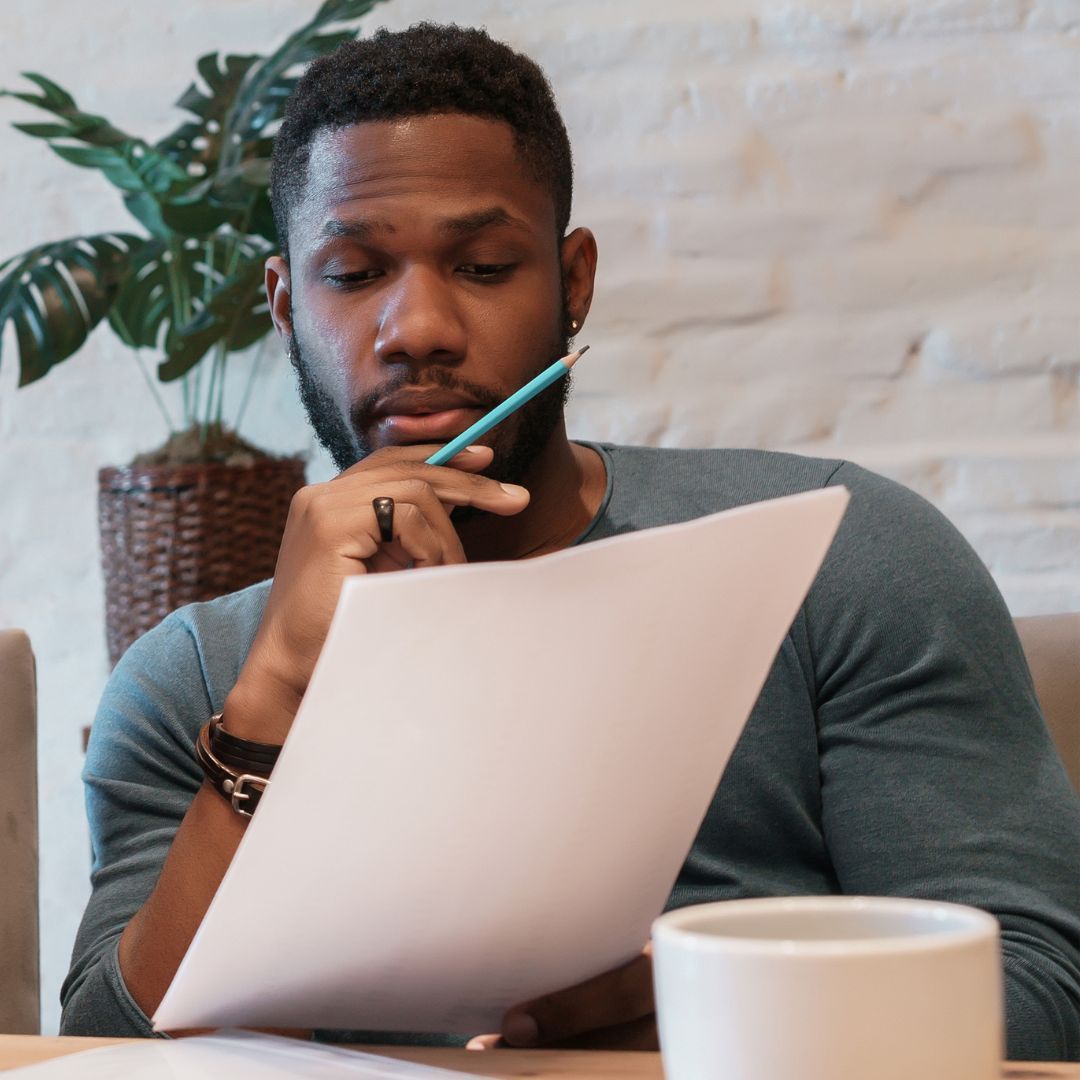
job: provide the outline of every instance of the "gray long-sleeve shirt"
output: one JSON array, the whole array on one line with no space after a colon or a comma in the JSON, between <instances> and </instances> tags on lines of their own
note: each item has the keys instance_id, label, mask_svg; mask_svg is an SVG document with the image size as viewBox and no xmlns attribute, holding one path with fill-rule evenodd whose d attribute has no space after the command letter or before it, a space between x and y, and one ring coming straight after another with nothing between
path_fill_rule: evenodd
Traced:
<instances>
[{"instance_id":1,"label":"gray long-sleeve shirt","mask_svg":"<svg viewBox=\"0 0 1080 1080\"><path fill-rule=\"evenodd\" d=\"M850 507L826 561L784 642L671 895L669 907L726 898L836 892L934 898L979 906L1001 920L1009 1053L1012 1058L1080 1059L1080 806L1050 741L1008 612L991 579L961 536L930 505L905 489L848 463L753 451L684 451L598 446L608 470L608 492L584 542L827 485L844 484L853 492ZM96 715L84 775L94 854L93 887L63 992L65 1034L148 1035L151 1027L125 988L117 962L118 937L152 890L177 829L203 778L192 751L198 730L233 687L259 623L269 588L267 583L177 612L132 647L118 665Z\"/></svg>"}]
</instances>

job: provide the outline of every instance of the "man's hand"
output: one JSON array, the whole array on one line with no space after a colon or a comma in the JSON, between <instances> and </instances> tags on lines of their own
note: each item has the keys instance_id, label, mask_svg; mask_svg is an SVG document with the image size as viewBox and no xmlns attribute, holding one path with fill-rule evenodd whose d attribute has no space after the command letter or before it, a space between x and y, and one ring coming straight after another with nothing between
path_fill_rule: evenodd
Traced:
<instances>
[{"instance_id":1,"label":"man's hand","mask_svg":"<svg viewBox=\"0 0 1080 1080\"><path fill-rule=\"evenodd\" d=\"M267 743L283 743L325 638L344 578L361 574L466 562L465 555L449 515L454 506L472 506L500 515L515 515L529 504L528 490L478 475L492 461L493 453L489 447L468 448L446 466L436 467L424 463L437 446L413 445L380 449L327 483L305 486L292 500L267 605L249 655L225 707L225 725L230 734ZM394 499L393 542L383 543L371 501L384 495Z\"/></svg>"},{"instance_id":2,"label":"man's hand","mask_svg":"<svg viewBox=\"0 0 1080 1080\"><path fill-rule=\"evenodd\" d=\"M555 992L513 1008L503 1018L501 1034L479 1035L468 1043L468 1049L481 1050L501 1046L524 1047L539 1046L623 1050L654 1050L658 1048L653 992L651 949L651 943L643 949L642 954L623 966L565 990Z\"/></svg>"}]
</instances>

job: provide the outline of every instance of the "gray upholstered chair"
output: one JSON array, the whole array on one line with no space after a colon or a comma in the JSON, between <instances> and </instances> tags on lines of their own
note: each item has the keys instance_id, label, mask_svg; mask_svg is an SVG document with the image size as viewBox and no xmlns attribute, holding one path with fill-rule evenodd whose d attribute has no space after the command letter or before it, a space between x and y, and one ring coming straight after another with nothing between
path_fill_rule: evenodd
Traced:
<instances>
[{"instance_id":1,"label":"gray upholstered chair","mask_svg":"<svg viewBox=\"0 0 1080 1080\"><path fill-rule=\"evenodd\" d=\"M37 1034L40 1026L39 989L36 681L34 659L27 634L18 630L0 630L0 1033Z\"/></svg>"},{"instance_id":2,"label":"gray upholstered chair","mask_svg":"<svg viewBox=\"0 0 1080 1080\"><path fill-rule=\"evenodd\" d=\"M1032 674L1039 700L1055 743L1063 759L1076 791L1080 794L1080 612L1067 614L1025 617L1016 620L1016 625Z\"/></svg>"}]
</instances>

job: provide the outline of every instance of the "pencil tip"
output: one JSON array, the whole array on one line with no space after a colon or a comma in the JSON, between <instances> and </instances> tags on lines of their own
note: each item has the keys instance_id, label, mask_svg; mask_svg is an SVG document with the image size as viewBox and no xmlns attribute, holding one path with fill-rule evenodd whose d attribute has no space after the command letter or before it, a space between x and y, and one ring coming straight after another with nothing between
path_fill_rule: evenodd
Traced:
<instances>
[{"instance_id":1,"label":"pencil tip","mask_svg":"<svg viewBox=\"0 0 1080 1080\"><path fill-rule=\"evenodd\" d=\"M564 362L568 368L572 368L574 364L578 361L585 352L587 352L590 346L586 344L578 349L568 357L566 357Z\"/></svg>"}]
</instances>

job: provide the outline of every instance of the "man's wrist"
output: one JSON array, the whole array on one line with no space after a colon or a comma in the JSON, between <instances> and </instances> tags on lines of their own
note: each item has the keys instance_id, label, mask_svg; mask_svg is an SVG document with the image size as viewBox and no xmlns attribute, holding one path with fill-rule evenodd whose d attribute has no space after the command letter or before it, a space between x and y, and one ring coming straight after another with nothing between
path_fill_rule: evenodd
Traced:
<instances>
[{"instance_id":1,"label":"man's wrist","mask_svg":"<svg viewBox=\"0 0 1080 1080\"><path fill-rule=\"evenodd\" d=\"M245 671L227 696L221 716L224 730L239 738L262 743L280 745L284 742L300 702L302 695L287 688L283 688L270 678Z\"/></svg>"},{"instance_id":2,"label":"man's wrist","mask_svg":"<svg viewBox=\"0 0 1080 1080\"><path fill-rule=\"evenodd\" d=\"M280 753L281 746L241 739L224 731L219 716L214 716L201 730L196 742L196 757L202 767L207 780L217 793L230 802L232 809L243 817L252 817L263 793L267 790L274 766Z\"/></svg>"}]
</instances>

